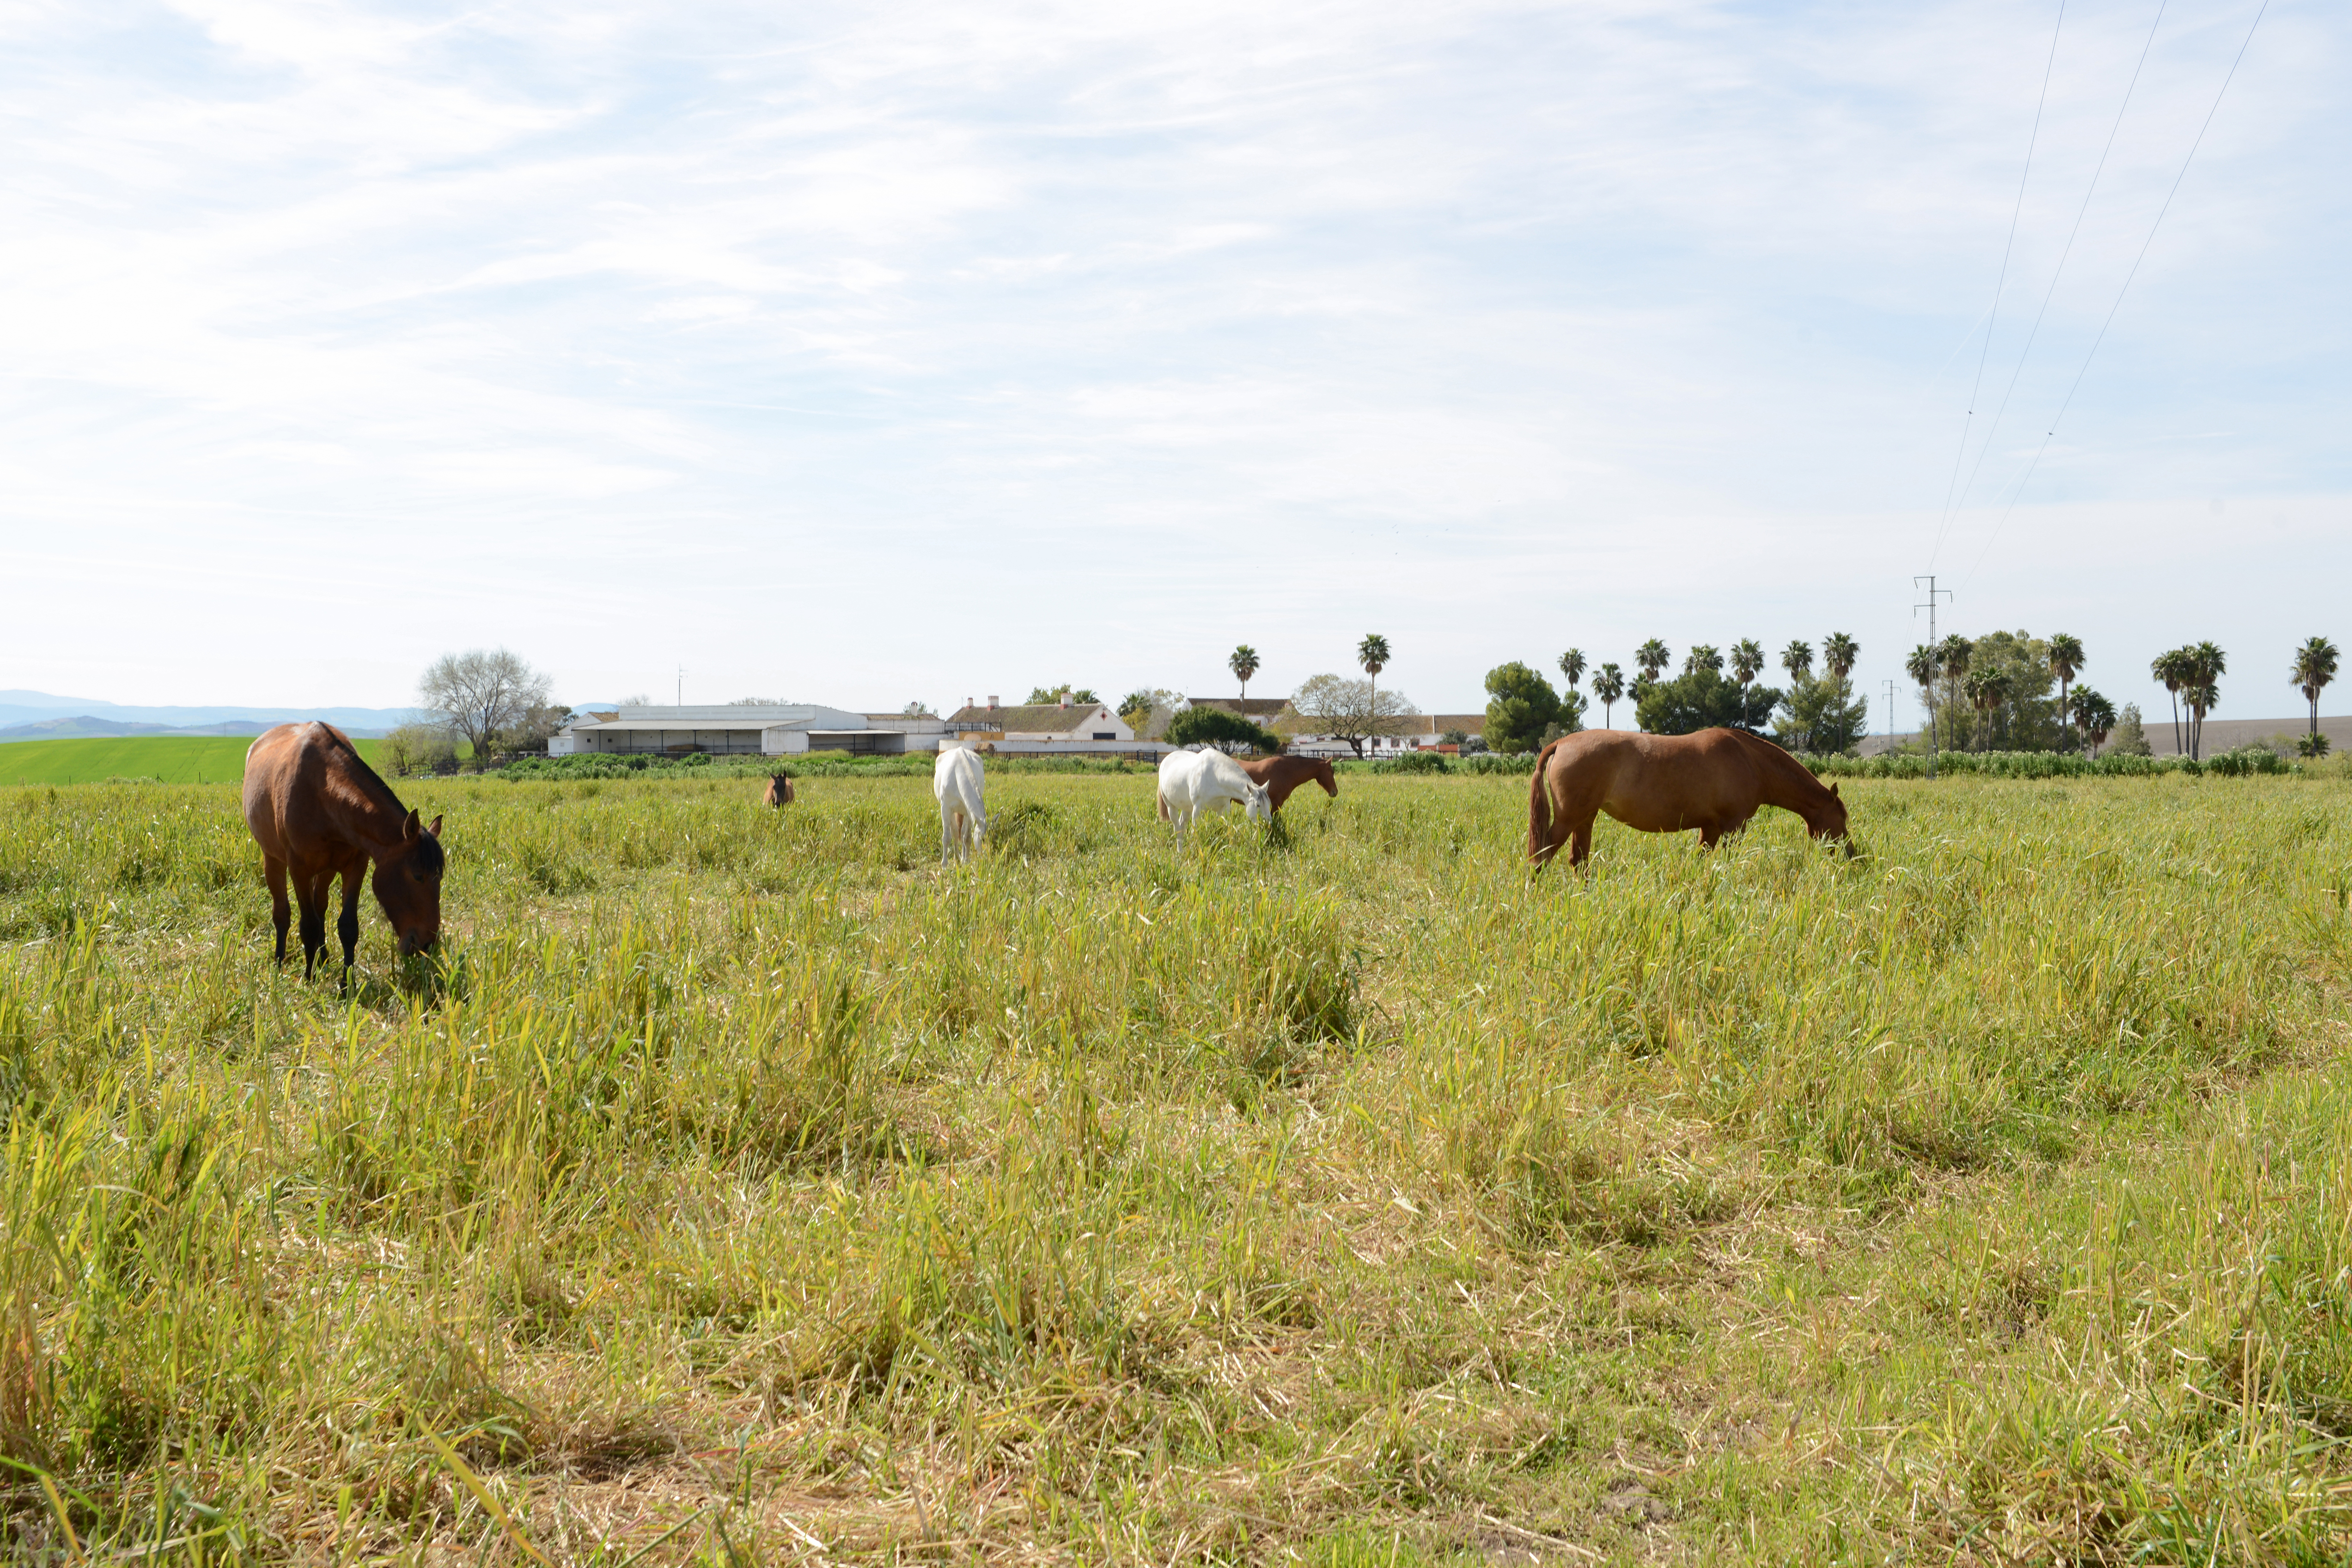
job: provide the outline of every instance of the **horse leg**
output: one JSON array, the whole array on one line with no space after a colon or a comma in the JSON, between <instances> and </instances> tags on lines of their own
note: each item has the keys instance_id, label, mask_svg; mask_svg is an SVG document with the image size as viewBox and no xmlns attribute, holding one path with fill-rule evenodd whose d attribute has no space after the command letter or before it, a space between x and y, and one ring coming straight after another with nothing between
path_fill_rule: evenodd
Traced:
<instances>
[{"instance_id":1,"label":"horse leg","mask_svg":"<svg viewBox=\"0 0 2352 1568\"><path fill-rule=\"evenodd\" d=\"M956 827L953 811L943 806L941 812L941 847L940 862L943 867L950 863L956 841Z\"/></svg>"},{"instance_id":2,"label":"horse leg","mask_svg":"<svg viewBox=\"0 0 2352 1568\"><path fill-rule=\"evenodd\" d=\"M291 912L287 887L288 867L284 861L274 856L265 855L265 877L272 901L272 920L275 932L275 961L281 968L286 959L287 940L291 919Z\"/></svg>"},{"instance_id":3,"label":"horse leg","mask_svg":"<svg viewBox=\"0 0 2352 1568\"><path fill-rule=\"evenodd\" d=\"M1563 835L1570 842L1571 869L1585 869L1590 857L1594 819L1593 814L1587 814L1567 830ZM1555 839L1552 848L1556 853L1559 840Z\"/></svg>"},{"instance_id":4,"label":"horse leg","mask_svg":"<svg viewBox=\"0 0 2352 1568\"><path fill-rule=\"evenodd\" d=\"M341 944L346 982L354 960L360 927L358 909L362 881L368 865L366 857L357 855L342 871L342 890L341 905L337 924L337 934Z\"/></svg>"},{"instance_id":5,"label":"horse leg","mask_svg":"<svg viewBox=\"0 0 2352 1568\"><path fill-rule=\"evenodd\" d=\"M305 982L312 979L316 961L327 943L325 908L333 872L328 871L313 874L299 882L296 889L299 914L299 935L305 956Z\"/></svg>"}]
</instances>

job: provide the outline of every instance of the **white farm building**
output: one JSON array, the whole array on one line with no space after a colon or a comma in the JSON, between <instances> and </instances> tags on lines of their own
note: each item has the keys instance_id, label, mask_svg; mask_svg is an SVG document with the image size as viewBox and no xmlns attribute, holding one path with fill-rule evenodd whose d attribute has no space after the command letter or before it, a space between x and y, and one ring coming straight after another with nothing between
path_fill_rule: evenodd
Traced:
<instances>
[{"instance_id":1,"label":"white farm building","mask_svg":"<svg viewBox=\"0 0 2352 1568\"><path fill-rule=\"evenodd\" d=\"M581 714L550 738L549 755L635 753L674 756L693 754L789 756L820 749L866 755L936 751L950 727L934 716L868 715L816 705L788 704L620 707Z\"/></svg>"}]
</instances>

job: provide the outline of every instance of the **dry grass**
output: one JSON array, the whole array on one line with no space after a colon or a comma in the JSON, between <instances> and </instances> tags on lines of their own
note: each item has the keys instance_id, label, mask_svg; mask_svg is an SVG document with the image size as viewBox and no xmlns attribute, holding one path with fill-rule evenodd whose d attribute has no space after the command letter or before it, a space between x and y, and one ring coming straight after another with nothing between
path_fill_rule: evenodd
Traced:
<instances>
[{"instance_id":1,"label":"dry grass","mask_svg":"<svg viewBox=\"0 0 2352 1568\"><path fill-rule=\"evenodd\" d=\"M2347 924L2342 781L2267 779L1849 785L1868 860L1825 859L1784 819L1719 853L1605 830L1592 879L1523 875L1517 780L1349 779L1339 801L1299 796L1282 842L1218 828L1180 857L1150 814L1148 779L996 779L997 843L973 870L942 874L921 780L822 780L779 817L738 782L415 785L451 823L448 944L437 968L394 969L373 910L351 992L273 971L252 852L226 788L0 790L0 1430L13 1554L299 1561L966 1562L2336 1561L2352 1542L2352 1136L2338 1053Z\"/></svg>"}]
</instances>

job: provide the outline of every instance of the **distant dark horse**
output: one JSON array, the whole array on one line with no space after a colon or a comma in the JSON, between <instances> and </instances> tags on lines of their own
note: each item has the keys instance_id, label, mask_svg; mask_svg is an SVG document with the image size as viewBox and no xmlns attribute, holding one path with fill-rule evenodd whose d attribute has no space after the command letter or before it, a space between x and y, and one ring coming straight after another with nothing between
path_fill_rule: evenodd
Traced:
<instances>
[{"instance_id":1,"label":"distant dark horse","mask_svg":"<svg viewBox=\"0 0 2352 1568\"><path fill-rule=\"evenodd\" d=\"M257 737L247 754L243 785L244 809L248 826L265 856L265 875L271 894L278 963L285 961L289 914L287 883L290 873L300 908L306 980L326 944L325 912L331 882L342 878L341 909L338 925L346 972L353 963L359 929L357 904L360 874L373 862L374 895L396 931L404 957L435 945L439 927L439 890L446 860L438 839L441 819L424 826L358 754L344 733L322 722L280 725Z\"/></svg>"},{"instance_id":2,"label":"distant dark horse","mask_svg":"<svg viewBox=\"0 0 2352 1568\"><path fill-rule=\"evenodd\" d=\"M1813 837L1843 842L1852 855L1846 810L1834 786L1826 788L1789 753L1761 738L1727 728L1711 728L1687 736L1663 736L1606 729L1572 734L1550 744L1539 755L1530 790L1528 852L1538 872L1564 842L1571 842L1571 865L1583 863L1589 853L1594 818L1602 811L1630 827L1652 833L1697 830L1702 845L1712 848L1722 836L1740 830L1762 805L1779 806L1801 817Z\"/></svg>"},{"instance_id":3,"label":"distant dark horse","mask_svg":"<svg viewBox=\"0 0 2352 1568\"><path fill-rule=\"evenodd\" d=\"M780 808L792 802L794 798L792 780L789 775L780 771L770 776L764 794L762 803L771 808Z\"/></svg>"},{"instance_id":4,"label":"distant dark horse","mask_svg":"<svg viewBox=\"0 0 2352 1568\"><path fill-rule=\"evenodd\" d=\"M1277 811L1292 792L1308 781L1318 783L1328 796L1336 797L1338 791L1333 768L1328 759L1288 755L1244 760L1239 765L1253 781L1268 786L1270 808Z\"/></svg>"}]
</instances>

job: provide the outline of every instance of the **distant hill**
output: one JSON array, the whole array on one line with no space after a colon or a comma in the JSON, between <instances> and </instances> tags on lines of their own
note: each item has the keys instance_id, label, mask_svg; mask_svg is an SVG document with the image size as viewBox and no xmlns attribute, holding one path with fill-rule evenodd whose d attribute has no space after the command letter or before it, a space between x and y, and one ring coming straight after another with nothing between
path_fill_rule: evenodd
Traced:
<instances>
[{"instance_id":1,"label":"distant hill","mask_svg":"<svg viewBox=\"0 0 2352 1568\"><path fill-rule=\"evenodd\" d=\"M378 737L409 719L411 709L344 706L309 708L233 706L131 706L22 689L0 689L0 742L32 739L170 735L252 736L278 723L322 718L355 737Z\"/></svg>"}]
</instances>

